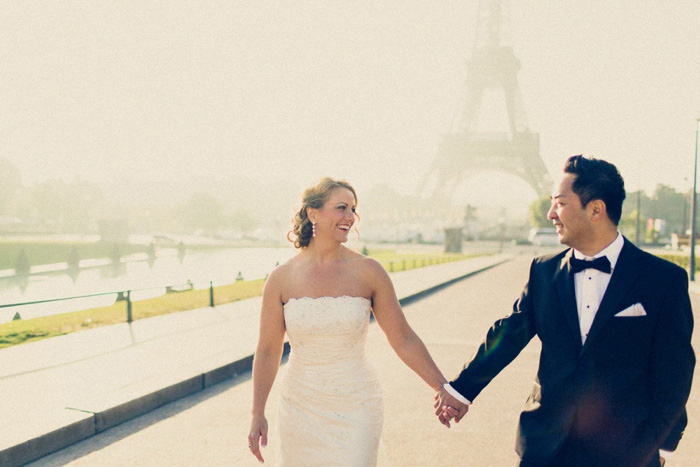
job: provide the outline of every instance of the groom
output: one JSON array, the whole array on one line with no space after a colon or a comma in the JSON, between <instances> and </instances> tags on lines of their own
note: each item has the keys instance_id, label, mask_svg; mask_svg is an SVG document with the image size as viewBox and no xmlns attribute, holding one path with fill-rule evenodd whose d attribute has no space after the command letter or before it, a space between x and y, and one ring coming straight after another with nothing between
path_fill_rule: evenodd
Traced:
<instances>
[{"instance_id":1,"label":"groom","mask_svg":"<svg viewBox=\"0 0 700 467\"><path fill-rule=\"evenodd\" d=\"M656 466L677 447L687 422L685 406L690 391L695 360L691 342L693 319L687 288L687 275L683 269L640 250L621 235L617 229L625 194L623 180L614 165L602 160L573 155L566 163L562 181L553 195L548 217L554 223L561 243L571 247L563 252L537 258L532 262L528 282L509 316L499 320L491 327L475 354L457 377L436 395L436 414L447 427L451 418L458 422L468 410L468 405L501 370L510 363L536 334L542 343L539 367L532 391L520 416L516 444L521 466Z\"/></svg>"}]
</instances>

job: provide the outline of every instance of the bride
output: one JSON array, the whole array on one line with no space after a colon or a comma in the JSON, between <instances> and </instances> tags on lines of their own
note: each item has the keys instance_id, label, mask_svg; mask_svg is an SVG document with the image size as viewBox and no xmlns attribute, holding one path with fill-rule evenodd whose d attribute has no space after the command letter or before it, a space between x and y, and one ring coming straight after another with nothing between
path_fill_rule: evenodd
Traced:
<instances>
[{"instance_id":1,"label":"bride","mask_svg":"<svg viewBox=\"0 0 700 467\"><path fill-rule=\"evenodd\" d=\"M343 246L356 219L357 196L348 182L325 178L304 193L302 206L296 215L293 231L295 245L301 252L269 274L263 293L259 340L253 363L253 384L254 388L251 427L248 439L249 448L260 462L265 462L259 448L268 442L268 424L265 414L266 402L280 364L286 331L292 349L282 380L276 432L280 464L284 466L371 466L376 464L383 419L382 391L375 370L365 357L364 346L371 311L398 357L437 392L446 381L421 340L407 323L388 275L379 263Z\"/></svg>"}]
</instances>

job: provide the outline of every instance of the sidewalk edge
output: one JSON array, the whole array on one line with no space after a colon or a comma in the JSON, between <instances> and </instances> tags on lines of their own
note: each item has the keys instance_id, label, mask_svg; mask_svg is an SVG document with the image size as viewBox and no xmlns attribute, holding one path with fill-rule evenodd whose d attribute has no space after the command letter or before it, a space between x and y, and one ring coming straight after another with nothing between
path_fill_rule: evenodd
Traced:
<instances>
[{"instance_id":1,"label":"sidewalk edge","mask_svg":"<svg viewBox=\"0 0 700 467\"><path fill-rule=\"evenodd\" d=\"M252 370L253 354L195 375L124 402L94 411L67 406L63 411L78 411L86 413L87 417L80 421L69 424L31 438L10 447L0 450L0 465L10 467L21 466L88 438L105 430L149 412L168 403L190 395L203 389ZM511 256L500 260L399 299L399 303L404 306L419 300L460 281L511 260ZM289 343L285 342L283 355L287 355L290 349Z\"/></svg>"}]
</instances>

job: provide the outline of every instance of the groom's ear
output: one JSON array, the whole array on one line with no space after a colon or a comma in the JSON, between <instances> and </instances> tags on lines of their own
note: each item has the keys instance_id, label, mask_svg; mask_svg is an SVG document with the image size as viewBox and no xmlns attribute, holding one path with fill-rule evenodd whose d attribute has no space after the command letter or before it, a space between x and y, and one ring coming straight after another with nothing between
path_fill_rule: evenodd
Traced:
<instances>
[{"instance_id":1,"label":"groom's ear","mask_svg":"<svg viewBox=\"0 0 700 467\"><path fill-rule=\"evenodd\" d=\"M595 199L590 201L588 206L590 213L590 217L592 221L599 221L603 219L607 215L607 211L606 206L604 201L600 199Z\"/></svg>"}]
</instances>

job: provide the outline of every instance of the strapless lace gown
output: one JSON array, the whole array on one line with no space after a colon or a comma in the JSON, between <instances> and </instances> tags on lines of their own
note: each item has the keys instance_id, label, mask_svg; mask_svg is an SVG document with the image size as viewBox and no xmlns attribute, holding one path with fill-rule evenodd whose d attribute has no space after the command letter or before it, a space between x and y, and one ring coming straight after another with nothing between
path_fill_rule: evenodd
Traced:
<instances>
[{"instance_id":1,"label":"strapless lace gown","mask_svg":"<svg viewBox=\"0 0 700 467\"><path fill-rule=\"evenodd\" d=\"M363 297L332 297L291 299L283 306L286 328L292 350L282 378L277 427L279 466L372 466L376 465L383 420L383 401L378 377L374 368L365 357L364 346L369 324L371 302Z\"/></svg>"}]
</instances>

